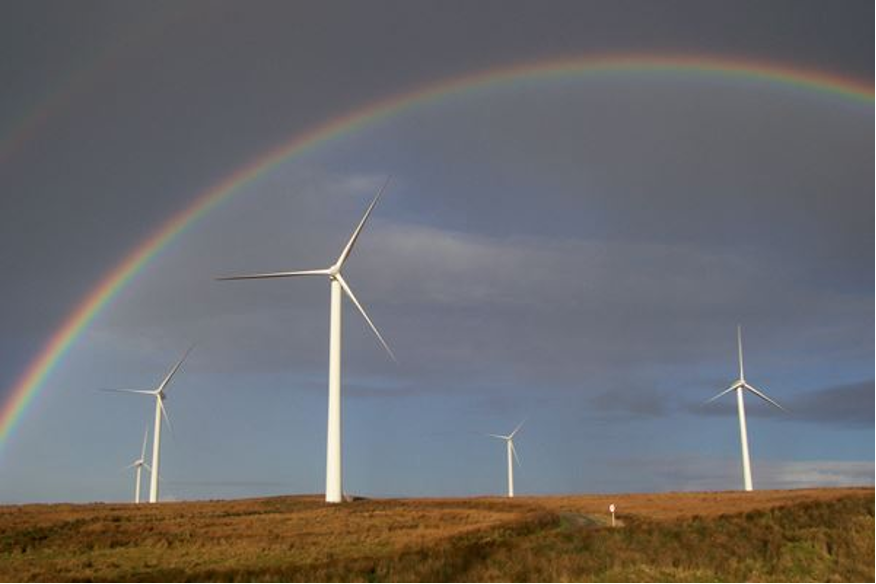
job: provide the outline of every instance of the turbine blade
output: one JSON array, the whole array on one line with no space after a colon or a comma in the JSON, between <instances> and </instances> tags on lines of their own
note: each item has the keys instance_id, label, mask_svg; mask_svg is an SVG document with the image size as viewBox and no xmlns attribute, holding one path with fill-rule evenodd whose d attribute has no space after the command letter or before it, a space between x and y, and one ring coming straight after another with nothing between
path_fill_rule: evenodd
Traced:
<instances>
[{"instance_id":1,"label":"turbine blade","mask_svg":"<svg viewBox=\"0 0 876 584\"><path fill-rule=\"evenodd\" d=\"M147 469L151 474L152 471L151 466L148 464L144 462L142 466Z\"/></svg>"},{"instance_id":2,"label":"turbine blade","mask_svg":"<svg viewBox=\"0 0 876 584\"><path fill-rule=\"evenodd\" d=\"M247 275L240 275L220 277L215 278L215 280L220 281L236 280L259 279L282 278L300 276L328 275L328 270L324 269L318 269L316 270L309 270L293 271L251 274Z\"/></svg>"},{"instance_id":3,"label":"turbine blade","mask_svg":"<svg viewBox=\"0 0 876 584\"><path fill-rule=\"evenodd\" d=\"M122 470L127 470L132 469L136 467L139 461L134 461L134 462L124 467Z\"/></svg>"},{"instance_id":4,"label":"turbine blade","mask_svg":"<svg viewBox=\"0 0 876 584\"><path fill-rule=\"evenodd\" d=\"M194 347L193 343L185 352L180 360L176 364L168 374L156 390L154 393L159 394L163 391L180 367Z\"/></svg>"},{"instance_id":5,"label":"turbine blade","mask_svg":"<svg viewBox=\"0 0 876 584\"><path fill-rule=\"evenodd\" d=\"M337 268L341 268L352 250L358 238L363 227L376 204L391 180L391 176L388 176L382 187L379 190L377 194L368 207L366 211L345 247L339 257L336 263Z\"/></svg>"},{"instance_id":6,"label":"turbine blade","mask_svg":"<svg viewBox=\"0 0 876 584\"><path fill-rule=\"evenodd\" d=\"M516 462L517 462L518 466L522 466L521 465L520 461L516 452L516 448L515 448L512 440L509 440L511 451Z\"/></svg>"},{"instance_id":7,"label":"turbine blade","mask_svg":"<svg viewBox=\"0 0 876 584\"><path fill-rule=\"evenodd\" d=\"M520 429L522 427L526 420L526 418L524 418L509 436L509 439L512 439Z\"/></svg>"},{"instance_id":8,"label":"turbine blade","mask_svg":"<svg viewBox=\"0 0 876 584\"><path fill-rule=\"evenodd\" d=\"M174 434L173 428L166 410L163 401L160 397L157 397L161 412L163 417L166 422L171 433L171 435L175 435Z\"/></svg>"},{"instance_id":9,"label":"turbine blade","mask_svg":"<svg viewBox=\"0 0 876 584\"><path fill-rule=\"evenodd\" d=\"M348 285L340 274L336 274L335 277L341 285L345 292L356 306L377 337L380 342L394 362L399 363L391 350L357 299Z\"/></svg>"},{"instance_id":10,"label":"turbine blade","mask_svg":"<svg viewBox=\"0 0 876 584\"><path fill-rule=\"evenodd\" d=\"M744 379L743 354L742 348L741 331L741 325L737 325L738 354L740 375L739 376L740 379Z\"/></svg>"},{"instance_id":11,"label":"turbine blade","mask_svg":"<svg viewBox=\"0 0 876 584\"><path fill-rule=\"evenodd\" d=\"M492 437L504 440L509 440L509 436L500 435L494 434L485 434L486 436L491 437Z\"/></svg>"},{"instance_id":12,"label":"turbine blade","mask_svg":"<svg viewBox=\"0 0 876 584\"><path fill-rule=\"evenodd\" d=\"M711 398L702 403L706 404L716 400L730 392L736 389L741 385L739 382L735 382L729 387L723 391Z\"/></svg>"},{"instance_id":13,"label":"turbine blade","mask_svg":"<svg viewBox=\"0 0 876 584\"><path fill-rule=\"evenodd\" d=\"M148 424L144 433L144 437L141 451L141 455L140 459L141 461L145 459L145 457L148 435Z\"/></svg>"},{"instance_id":14,"label":"turbine blade","mask_svg":"<svg viewBox=\"0 0 876 584\"><path fill-rule=\"evenodd\" d=\"M743 386L744 388L749 390L757 396L781 410L787 413L786 409L761 391L752 386L746 382Z\"/></svg>"},{"instance_id":15,"label":"turbine blade","mask_svg":"<svg viewBox=\"0 0 876 584\"><path fill-rule=\"evenodd\" d=\"M130 393L150 395L154 395L154 390L121 389L101 388L97 390L103 392L126 393Z\"/></svg>"}]
</instances>

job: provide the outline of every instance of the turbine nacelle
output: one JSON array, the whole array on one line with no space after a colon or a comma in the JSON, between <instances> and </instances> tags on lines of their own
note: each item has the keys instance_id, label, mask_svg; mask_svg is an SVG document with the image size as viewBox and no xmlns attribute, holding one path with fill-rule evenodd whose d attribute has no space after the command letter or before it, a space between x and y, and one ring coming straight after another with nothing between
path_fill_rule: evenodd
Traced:
<instances>
[{"instance_id":1,"label":"turbine nacelle","mask_svg":"<svg viewBox=\"0 0 876 584\"><path fill-rule=\"evenodd\" d=\"M750 392L771 405L787 413L787 409L761 391L744 381L737 381L721 392L708 400L704 403L710 403L733 391L740 389Z\"/></svg>"},{"instance_id":2,"label":"turbine nacelle","mask_svg":"<svg viewBox=\"0 0 876 584\"><path fill-rule=\"evenodd\" d=\"M151 471L151 468L149 464L145 462L145 460L141 459L135 461L129 465L124 468L127 469L131 469L144 468L149 471Z\"/></svg>"},{"instance_id":3,"label":"turbine nacelle","mask_svg":"<svg viewBox=\"0 0 876 584\"><path fill-rule=\"evenodd\" d=\"M235 280L280 278L306 276L326 276L333 282L337 282L341 287L344 293L354 304L392 360L397 363L397 359L344 278L341 272L344 264L352 251L359 236L368 218L392 178L388 177L366 210L363 216L335 263L326 268L322 269L276 272L220 277L215 279L220 281Z\"/></svg>"},{"instance_id":4,"label":"turbine nacelle","mask_svg":"<svg viewBox=\"0 0 876 584\"><path fill-rule=\"evenodd\" d=\"M509 448L514 458L519 466L520 462L514 445L513 440L515 436L521 428L526 420L527 419L523 419L518 425L512 432L512 433L508 435L490 434L485 434L489 437L500 439L505 441Z\"/></svg>"},{"instance_id":5,"label":"turbine nacelle","mask_svg":"<svg viewBox=\"0 0 876 584\"><path fill-rule=\"evenodd\" d=\"M705 402L710 403L731 392L741 388L744 391L748 391L775 407L783 411L787 412L787 410L777 402L768 396L762 391L756 388L747 382L744 377L743 353L742 349L741 326L737 326L737 333L738 356L739 368L739 377L727 388Z\"/></svg>"},{"instance_id":6,"label":"turbine nacelle","mask_svg":"<svg viewBox=\"0 0 876 584\"><path fill-rule=\"evenodd\" d=\"M190 353L195 345L190 345L183 355L157 387L151 390L131 389L102 389L101 391L120 393L130 393L151 396L156 398L161 414L172 433L173 431L172 425L164 405L164 402L167 398L165 391L168 387L170 382ZM141 459L145 457L145 436L144 439L144 453Z\"/></svg>"}]
</instances>

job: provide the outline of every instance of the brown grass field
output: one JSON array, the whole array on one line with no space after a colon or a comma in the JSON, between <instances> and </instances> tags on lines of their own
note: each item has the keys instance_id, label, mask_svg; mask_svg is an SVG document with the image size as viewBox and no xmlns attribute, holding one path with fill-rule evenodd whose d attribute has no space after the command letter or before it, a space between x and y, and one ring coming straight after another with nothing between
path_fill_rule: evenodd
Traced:
<instances>
[{"instance_id":1,"label":"brown grass field","mask_svg":"<svg viewBox=\"0 0 876 584\"><path fill-rule=\"evenodd\" d=\"M359 500L339 506L327 506L317 496L305 496L133 506L129 504L55 504L0 507L0 578L4 581L581 581L874 581L874 491L872 487L781 491L520 497L513 500L493 498ZM608 503L618 505L618 528L609 527Z\"/></svg>"}]
</instances>

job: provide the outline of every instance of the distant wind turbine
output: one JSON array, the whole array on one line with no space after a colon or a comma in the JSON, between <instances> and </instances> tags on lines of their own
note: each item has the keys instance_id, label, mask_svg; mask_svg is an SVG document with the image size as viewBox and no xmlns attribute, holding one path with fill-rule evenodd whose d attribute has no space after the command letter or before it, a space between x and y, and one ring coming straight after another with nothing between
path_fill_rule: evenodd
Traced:
<instances>
[{"instance_id":1,"label":"distant wind turbine","mask_svg":"<svg viewBox=\"0 0 876 584\"><path fill-rule=\"evenodd\" d=\"M364 215L335 263L327 268L311 270L265 273L217 278L217 280L236 280L282 278L301 276L327 276L330 281L331 298L330 305L329 385L327 435L326 472L326 503L340 503L343 499L342 474L341 386L342 310L342 293L346 294L357 308L391 358L395 361L395 357L392 352L343 277L341 271L352 250L367 220L389 182L388 178L367 208Z\"/></svg>"},{"instance_id":2,"label":"distant wind turbine","mask_svg":"<svg viewBox=\"0 0 876 584\"><path fill-rule=\"evenodd\" d=\"M743 356L741 334L741 326L737 326L739 373L739 378L725 390L710 399L706 403L716 400L728 393L736 391L740 436L743 472L744 487L745 491L753 491L746 422L743 394L746 389L765 401L781 410L786 411L783 407L764 393L751 385L744 378Z\"/></svg>"},{"instance_id":3,"label":"distant wind turbine","mask_svg":"<svg viewBox=\"0 0 876 584\"><path fill-rule=\"evenodd\" d=\"M139 504L141 497L141 473L144 466L147 470L151 470L151 468L145 461L145 455L148 436L148 425L145 431L141 450L141 454L139 458L135 460L129 465L125 467L125 470L131 469L135 469L135 504Z\"/></svg>"},{"instance_id":4,"label":"distant wind turbine","mask_svg":"<svg viewBox=\"0 0 876 584\"><path fill-rule=\"evenodd\" d=\"M162 416L172 431L172 427L164 405L166 397L165 391L169 383L191 351L194 346L190 346L183 355L181 359L177 362L157 388L150 390L126 389L106 389L101 391L142 394L155 397L156 401L153 440L153 447L150 489L149 502L154 503L158 502L159 498L160 441Z\"/></svg>"},{"instance_id":5,"label":"distant wind turbine","mask_svg":"<svg viewBox=\"0 0 876 584\"><path fill-rule=\"evenodd\" d=\"M515 459L519 466L520 463L513 442L513 438L520 429L525 421L526 420L520 422L511 434L507 435L488 434L488 436L500 439L505 440L507 452L508 478L508 498L514 498L514 486L513 463Z\"/></svg>"}]
</instances>

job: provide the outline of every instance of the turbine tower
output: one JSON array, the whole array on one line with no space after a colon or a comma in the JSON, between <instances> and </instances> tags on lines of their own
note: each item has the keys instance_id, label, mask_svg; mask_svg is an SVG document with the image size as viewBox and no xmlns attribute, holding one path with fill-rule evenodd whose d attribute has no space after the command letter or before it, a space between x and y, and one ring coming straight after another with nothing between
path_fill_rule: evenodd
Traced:
<instances>
[{"instance_id":1,"label":"turbine tower","mask_svg":"<svg viewBox=\"0 0 876 584\"><path fill-rule=\"evenodd\" d=\"M513 463L516 459L517 464L520 464L513 441L513 438L522 426L525 420L520 422L511 434L507 435L488 434L488 436L500 439L505 440L507 452L508 478L508 492L507 496L510 498L514 498L514 486Z\"/></svg>"},{"instance_id":2,"label":"turbine tower","mask_svg":"<svg viewBox=\"0 0 876 584\"><path fill-rule=\"evenodd\" d=\"M141 501L141 478L142 468L144 468L151 471L151 467L145 462L145 455L148 436L148 425L143 435L144 437L140 456L124 469L135 469L135 494L134 503L138 505Z\"/></svg>"},{"instance_id":3,"label":"turbine tower","mask_svg":"<svg viewBox=\"0 0 876 584\"><path fill-rule=\"evenodd\" d=\"M765 401L781 410L786 411L783 407L764 393L751 385L744 378L743 356L741 334L741 326L737 326L737 333L739 370L739 378L725 390L710 399L706 403L716 400L728 393L735 391L736 393L739 424L743 473L744 491L753 491L747 432L743 395L744 391L747 390Z\"/></svg>"},{"instance_id":4,"label":"turbine tower","mask_svg":"<svg viewBox=\"0 0 876 584\"><path fill-rule=\"evenodd\" d=\"M141 394L151 396L156 399L152 461L149 502L154 503L158 502L159 498L160 445L162 416L168 425L172 429L164 404L166 397L165 391L169 383L191 351L194 346L190 346L159 385L154 390L122 389L108 389L104 391Z\"/></svg>"},{"instance_id":5,"label":"turbine tower","mask_svg":"<svg viewBox=\"0 0 876 584\"><path fill-rule=\"evenodd\" d=\"M342 295L346 294L356 307L391 358L396 360L391 350L345 280L341 271L353 248L367 220L389 182L388 177L368 207L359 223L337 260L327 268L310 270L266 273L216 278L219 280L236 280L282 278L302 276L327 276L330 282L330 324L327 438L326 465L326 503L341 503L343 498L342 475L341 381L342 315Z\"/></svg>"}]
</instances>

